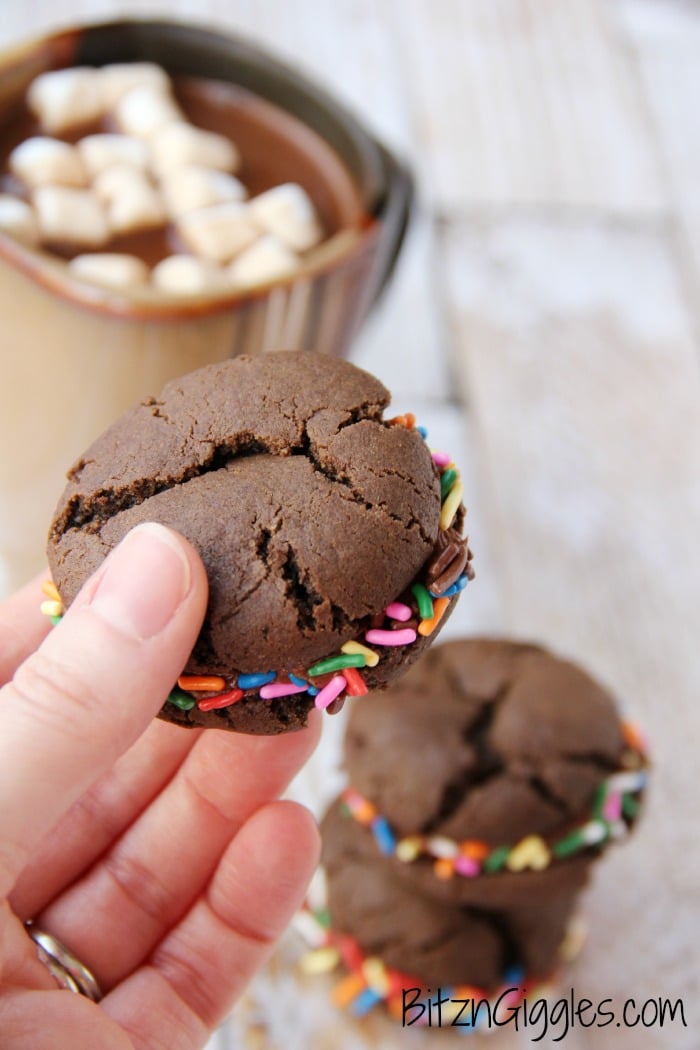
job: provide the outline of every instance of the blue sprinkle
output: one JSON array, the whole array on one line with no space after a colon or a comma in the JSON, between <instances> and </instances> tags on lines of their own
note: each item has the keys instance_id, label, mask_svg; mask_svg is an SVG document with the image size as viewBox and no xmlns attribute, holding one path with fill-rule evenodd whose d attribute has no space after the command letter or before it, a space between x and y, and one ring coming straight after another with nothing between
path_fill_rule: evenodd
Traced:
<instances>
[{"instance_id":1,"label":"blue sprinkle","mask_svg":"<svg viewBox=\"0 0 700 1050\"><path fill-rule=\"evenodd\" d=\"M423 426L417 426L416 428L423 438L425 440L426 440L428 436L428 432L427 430L428 429Z\"/></svg>"},{"instance_id":2,"label":"blue sprinkle","mask_svg":"<svg viewBox=\"0 0 700 1050\"><path fill-rule=\"evenodd\" d=\"M364 1016L377 1002L381 1001L381 996L370 988L366 988L356 997L351 1006L351 1012L356 1016Z\"/></svg>"},{"instance_id":3,"label":"blue sprinkle","mask_svg":"<svg viewBox=\"0 0 700 1050\"><path fill-rule=\"evenodd\" d=\"M506 971L503 980L504 984L511 986L520 986L525 978L525 972L521 967L513 966Z\"/></svg>"},{"instance_id":4,"label":"blue sprinkle","mask_svg":"<svg viewBox=\"0 0 700 1050\"><path fill-rule=\"evenodd\" d=\"M308 688L309 683L305 680L290 673L288 676L291 683L297 686L303 686Z\"/></svg>"},{"instance_id":5,"label":"blue sprinkle","mask_svg":"<svg viewBox=\"0 0 700 1050\"><path fill-rule=\"evenodd\" d=\"M386 819L380 816L375 818L371 824L371 829L373 833L381 852L385 854L390 855L394 853L396 848L396 839Z\"/></svg>"},{"instance_id":6,"label":"blue sprinkle","mask_svg":"<svg viewBox=\"0 0 700 1050\"><path fill-rule=\"evenodd\" d=\"M320 691L318 688L311 686L308 687L308 692L310 696L317 696Z\"/></svg>"},{"instance_id":7,"label":"blue sprinkle","mask_svg":"<svg viewBox=\"0 0 700 1050\"><path fill-rule=\"evenodd\" d=\"M452 585L445 591L440 594L437 594L431 591L429 592L433 598L450 597L463 590L469 582L466 574L462 574L454 584Z\"/></svg>"},{"instance_id":8,"label":"blue sprinkle","mask_svg":"<svg viewBox=\"0 0 700 1050\"><path fill-rule=\"evenodd\" d=\"M256 689L275 680L277 676L276 672L269 672L267 673L261 673L238 675L237 687L244 690L251 689Z\"/></svg>"}]
</instances>

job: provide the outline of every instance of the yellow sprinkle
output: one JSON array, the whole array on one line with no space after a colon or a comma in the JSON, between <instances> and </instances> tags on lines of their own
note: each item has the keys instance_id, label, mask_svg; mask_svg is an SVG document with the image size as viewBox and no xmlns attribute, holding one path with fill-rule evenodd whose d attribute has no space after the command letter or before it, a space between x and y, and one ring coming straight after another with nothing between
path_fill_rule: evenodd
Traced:
<instances>
[{"instance_id":1,"label":"yellow sprinkle","mask_svg":"<svg viewBox=\"0 0 700 1050\"><path fill-rule=\"evenodd\" d=\"M341 652L348 655L363 655L366 660L367 667L375 667L379 661L379 655L372 650L358 642L353 640L345 643L341 648Z\"/></svg>"},{"instance_id":2,"label":"yellow sprinkle","mask_svg":"<svg viewBox=\"0 0 700 1050\"><path fill-rule=\"evenodd\" d=\"M369 957L364 960L361 969L362 974L370 988L383 998L388 994L390 984L385 965L379 958L373 957Z\"/></svg>"},{"instance_id":3,"label":"yellow sprinkle","mask_svg":"<svg viewBox=\"0 0 700 1050\"><path fill-rule=\"evenodd\" d=\"M301 959L299 965L303 973L310 975L315 975L330 972L337 966L340 960L340 954L337 948L331 946L327 946L306 953Z\"/></svg>"},{"instance_id":4,"label":"yellow sprinkle","mask_svg":"<svg viewBox=\"0 0 700 1050\"><path fill-rule=\"evenodd\" d=\"M53 581L49 579L44 582L41 587L42 592L51 600L61 602L61 597Z\"/></svg>"},{"instance_id":5,"label":"yellow sprinkle","mask_svg":"<svg viewBox=\"0 0 700 1050\"><path fill-rule=\"evenodd\" d=\"M550 863L550 852L544 840L539 835L529 835L521 840L510 853L506 862L506 867L514 873L529 868L536 870L544 870Z\"/></svg>"},{"instance_id":6,"label":"yellow sprinkle","mask_svg":"<svg viewBox=\"0 0 700 1050\"><path fill-rule=\"evenodd\" d=\"M579 954L584 945L587 938L587 928L585 922L578 918L574 918L570 923L567 929L564 939L559 948L559 954L562 959L567 962L573 961Z\"/></svg>"},{"instance_id":7,"label":"yellow sprinkle","mask_svg":"<svg viewBox=\"0 0 700 1050\"><path fill-rule=\"evenodd\" d=\"M43 615L51 617L63 615L63 606L61 600L44 600L40 606L40 610Z\"/></svg>"},{"instance_id":8,"label":"yellow sprinkle","mask_svg":"<svg viewBox=\"0 0 700 1050\"><path fill-rule=\"evenodd\" d=\"M398 842L395 853L398 859L404 862L409 863L415 860L421 853L423 846L423 841L420 836L409 836Z\"/></svg>"},{"instance_id":9,"label":"yellow sprinkle","mask_svg":"<svg viewBox=\"0 0 700 1050\"><path fill-rule=\"evenodd\" d=\"M451 525L462 501L464 493L464 487L461 481L458 480L454 485L443 503L440 518L440 528L444 530L448 529Z\"/></svg>"}]
</instances>

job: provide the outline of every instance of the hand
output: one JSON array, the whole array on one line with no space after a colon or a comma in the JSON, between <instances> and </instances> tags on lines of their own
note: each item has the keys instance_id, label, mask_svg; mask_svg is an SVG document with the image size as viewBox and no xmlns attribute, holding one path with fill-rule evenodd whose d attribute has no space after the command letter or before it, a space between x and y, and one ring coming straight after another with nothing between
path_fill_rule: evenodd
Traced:
<instances>
[{"instance_id":1,"label":"hand","mask_svg":"<svg viewBox=\"0 0 700 1050\"><path fill-rule=\"evenodd\" d=\"M4 1050L153 1050L189 1050L203 1045L267 955L300 902L318 858L318 831L309 813L297 804L275 800L315 745L318 727L276 738L188 730L153 719L180 672L200 628L206 605L206 578L198 555L182 538L158 525L145 525L132 531L86 584L59 625L51 631L38 609L42 598L37 580L0 607L0 824L0 1028ZM22 925L29 918L62 941L95 974L104 995L99 1005L57 986Z\"/></svg>"}]
</instances>

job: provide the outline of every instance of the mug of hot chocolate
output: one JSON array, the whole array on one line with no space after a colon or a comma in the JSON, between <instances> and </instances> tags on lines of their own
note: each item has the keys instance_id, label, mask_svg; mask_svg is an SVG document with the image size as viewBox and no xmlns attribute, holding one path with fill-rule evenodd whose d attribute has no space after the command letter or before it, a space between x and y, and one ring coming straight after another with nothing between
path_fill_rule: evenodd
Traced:
<instances>
[{"instance_id":1,"label":"mug of hot chocolate","mask_svg":"<svg viewBox=\"0 0 700 1050\"><path fill-rule=\"evenodd\" d=\"M57 34L0 57L0 309L3 318L5 370L0 467L0 594L42 565L43 525L63 485L63 467L127 406L175 376L230 356L288 346L341 355L389 278L404 235L411 199L411 180L404 168L352 115L299 73L240 39L182 24L135 21L96 25Z\"/></svg>"}]
</instances>

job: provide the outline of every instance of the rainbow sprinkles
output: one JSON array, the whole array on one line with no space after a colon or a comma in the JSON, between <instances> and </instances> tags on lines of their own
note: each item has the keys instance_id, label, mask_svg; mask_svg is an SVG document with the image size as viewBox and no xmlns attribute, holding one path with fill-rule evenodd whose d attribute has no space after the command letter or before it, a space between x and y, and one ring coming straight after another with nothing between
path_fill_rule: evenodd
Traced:
<instances>
[{"instance_id":1,"label":"rainbow sprinkles","mask_svg":"<svg viewBox=\"0 0 700 1050\"><path fill-rule=\"evenodd\" d=\"M610 841L625 836L638 814L648 775L645 765L645 746L639 731L632 723L622 722L622 733L626 746L621 759L622 767L600 783L594 795L590 814L579 824L549 838L534 834L527 835L516 843L494 846L476 839L459 842L442 835L411 835L400 838L372 803L350 786L341 795L343 813L371 831L380 852L408 864L426 858L432 861L434 875L443 881L456 876L471 878L506 871L544 870L555 862L564 860L584 850L604 846Z\"/></svg>"},{"instance_id":2,"label":"rainbow sprinkles","mask_svg":"<svg viewBox=\"0 0 700 1050\"><path fill-rule=\"evenodd\" d=\"M313 697L315 707L332 714L340 710L346 697L365 695L369 691L362 670L375 668L392 649L411 645L433 634L453 601L474 576L468 542L454 527L461 508L464 491L459 472L449 455L441 452L431 452L440 477L441 503L438 538L434 552L416 581L376 617L361 636L344 642L338 653L320 660L297 673L283 675L275 671L240 674L233 680L217 675L181 675L166 701L184 712L197 708L201 712L222 710L244 699L274 700L304 694ZM49 580L43 587L46 598L41 607L42 612L57 623L63 614L61 598L53 583ZM387 421L387 425L416 429L426 439L426 429L416 426L414 415L407 413Z\"/></svg>"},{"instance_id":3,"label":"rainbow sprinkles","mask_svg":"<svg viewBox=\"0 0 700 1050\"><path fill-rule=\"evenodd\" d=\"M412 992L410 1013L419 1026L426 1024L430 1014L428 1008L433 994L421 979L388 966L380 957L367 955L353 937L332 929L330 915L326 907L314 910L308 904L294 916L292 925L306 943L307 950L300 960L300 969L305 975L314 976L330 973L341 967L346 971L334 986L331 995L334 1005L358 1017L363 1016L379 1004L383 1004L394 1019L403 1022L405 1018L405 991ZM522 1002L526 995L533 999L547 996L553 992L553 975L537 980L529 979L521 967L514 964L504 972L502 985L495 989L478 988L470 984L439 989L443 1006L442 1017L445 1024L460 1016L460 1029L466 1033L480 1031L486 1034L497 1029L487 1020L498 1011L504 1012ZM570 962L577 956L586 938L586 929L580 920L573 919L558 950L559 964ZM475 1010L461 1010L462 1003L472 1003Z\"/></svg>"}]
</instances>

